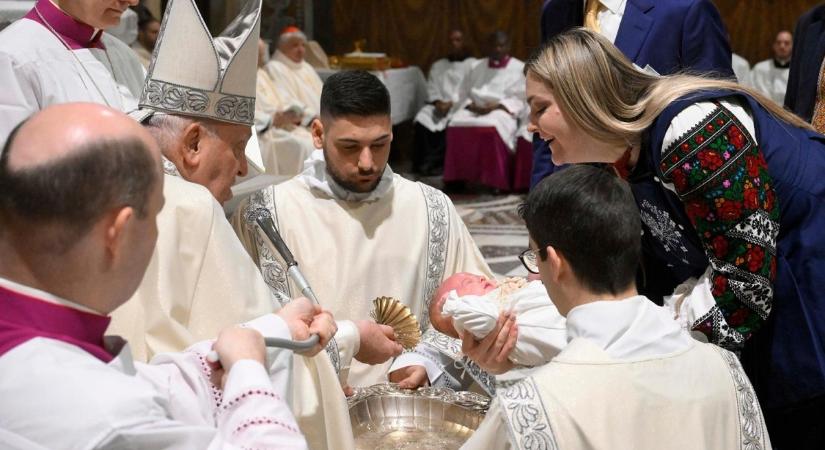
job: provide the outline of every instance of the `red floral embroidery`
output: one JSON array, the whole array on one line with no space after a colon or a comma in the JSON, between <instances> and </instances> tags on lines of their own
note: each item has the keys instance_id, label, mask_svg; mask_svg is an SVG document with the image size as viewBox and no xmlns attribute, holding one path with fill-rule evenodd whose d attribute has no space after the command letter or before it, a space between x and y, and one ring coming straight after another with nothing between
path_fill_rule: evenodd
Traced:
<instances>
[{"instance_id":1,"label":"red floral embroidery","mask_svg":"<svg viewBox=\"0 0 825 450\"><path fill-rule=\"evenodd\" d=\"M719 296L727 290L727 278L718 275L714 277L713 282L712 294L715 296Z\"/></svg>"},{"instance_id":2,"label":"red floral embroidery","mask_svg":"<svg viewBox=\"0 0 825 450\"><path fill-rule=\"evenodd\" d=\"M671 179L674 185L677 190L681 190L685 189L687 183L687 179L684 173L680 171L676 171L671 174Z\"/></svg>"},{"instance_id":3,"label":"red floral embroidery","mask_svg":"<svg viewBox=\"0 0 825 450\"><path fill-rule=\"evenodd\" d=\"M731 221L735 220L741 216L742 206L740 202L732 201L729 200L721 202L718 211L719 217L723 220L727 221Z\"/></svg>"},{"instance_id":4,"label":"red floral embroidery","mask_svg":"<svg viewBox=\"0 0 825 450\"><path fill-rule=\"evenodd\" d=\"M760 161L759 163L759 158L752 156L746 156L746 166L748 175L752 178L758 177L761 166Z\"/></svg>"},{"instance_id":5,"label":"red floral embroidery","mask_svg":"<svg viewBox=\"0 0 825 450\"><path fill-rule=\"evenodd\" d=\"M741 131L736 125L732 125L728 131L728 138L731 143L738 149L744 148L746 140L744 136Z\"/></svg>"},{"instance_id":6,"label":"red floral embroidery","mask_svg":"<svg viewBox=\"0 0 825 450\"><path fill-rule=\"evenodd\" d=\"M697 155L699 160L702 167L708 170L713 171L721 167L724 162L718 153L711 151L703 151Z\"/></svg>"},{"instance_id":7,"label":"red floral embroidery","mask_svg":"<svg viewBox=\"0 0 825 450\"><path fill-rule=\"evenodd\" d=\"M723 236L715 236L712 241L712 246L715 254L717 258L723 258L727 255L728 247L728 243L727 239Z\"/></svg>"},{"instance_id":8,"label":"red floral embroidery","mask_svg":"<svg viewBox=\"0 0 825 450\"><path fill-rule=\"evenodd\" d=\"M752 246L748 251L746 255L746 259L748 266L748 270L751 272L757 272L763 266L764 262L765 253L763 248L758 246Z\"/></svg>"},{"instance_id":9,"label":"red floral embroidery","mask_svg":"<svg viewBox=\"0 0 825 450\"><path fill-rule=\"evenodd\" d=\"M753 188L749 188L744 190L744 207L749 210L754 210L759 208L759 194L757 190Z\"/></svg>"},{"instance_id":10,"label":"red floral embroidery","mask_svg":"<svg viewBox=\"0 0 825 450\"><path fill-rule=\"evenodd\" d=\"M745 308L740 308L728 317L728 321L730 326L736 327L741 326L745 322L751 312Z\"/></svg>"}]
</instances>

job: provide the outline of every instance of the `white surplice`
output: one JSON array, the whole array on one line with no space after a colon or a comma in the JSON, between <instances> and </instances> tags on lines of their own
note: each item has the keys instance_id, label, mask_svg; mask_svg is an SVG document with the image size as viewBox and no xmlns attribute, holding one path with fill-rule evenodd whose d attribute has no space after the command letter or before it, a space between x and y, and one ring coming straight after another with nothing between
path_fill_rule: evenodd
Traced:
<instances>
[{"instance_id":1,"label":"white surplice","mask_svg":"<svg viewBox=\"0 0 825 450\"><path fill-rule=\"evenodd\" d=\"M280 304L241 245L218 204L205 187L166 174L164 184L165 204L157 218L159 234L154 253L140 286L130 300L113 313L109 332L121 335L130 340L137 360L145 360L161 352L182 350L193 343L217 334L221 329L279 309ZM293 359L294 384L289 393L290 404L311 447L323 448L330 442L338 442L343 449L352 448L352 437L347 408L335 371L325 351L311 358L295 355ZM352 324L342 323L336 336L339 353L335 357L346 362L357 349L357 332Z\"/></svg>"},{"instance_id":2,"label":"white surplice","mask_svg":"<svg viewBox=\"0 0 825 450\"><path fill-rule=\"evenodd\" d=\"M449 113L436 119L434 102L439 101L455 103L459 101L459 89L463 80L477 61L475 58L467 58L461 61L451 61L442 57L431 66L427 82L428 102L415 116L414 122L419 123L430 131L435 132L444 130L451 116Z\"/></svg>"},{"instance_id":3,"label":"white surplice","mask_svg":"<svg viewBox=\"0 0 825 450\"><path fill-rule=\"evenodd\" d=\"M266 367L253 360L240 360L232 367L222 391L211 383L205 357L212 345L212 341L198 343L184 352L158 355L150 364L133 362L127 343L121 337L109 336L104 339L105 348L115 358L106 363L79 347L64 341L43 337L36 337L16 346L0 357L0 422L6 432L13 434L21 449L26 441L48 448L100 449L109 448L230 449L272 447L288 449L308 448L284 399L290 380L290 356L288 351L268 350ZM245 324L267 336L287 338L290 332L283 320L272 313ZM22 293L28 301L54 303L54 297L47 293L22 286L7 280L0 280L5 289ZM59 302L60 308L71 309L70 302Z\"/></svg>"},{"instance_id":4,"label":"white surplice","mask_svg":"<svg viewBox=\"0 0 825 450\"><path fill-rule=\"evenodd\" d=\"M100 103L125 112L135 109L142 89L145 73L133 51L125 44L116 38L104 33L102 40L106 50L96 48L68 50L60 40L41 24L25 18L15 22L0 32L0 113L0 143L4 142L13 128L25 118L49 105L71 102L89 102Z\"/></svg>"},{"instance_id":5,"label":"white surplice","mask_svg":"<svg viewBox=\"0 0 825 450\"><path fill-rule=\"evenodd\" d=\"M464 78L460 90L459 100L450 112L452 116L449 123L448 127L494 127L504 143L513 152L515 148L519 119L526 107L525 94L525 80L523 72L524 63L514 57L510 57L505 67L497 68L489 67L488 58L478 61L468 75ZM465 108L472 103L482 106L498 104L504 107L507 111L497 109L485 115L478 115Z\"/></svg>"},{"instance_id":6,"label":"white surplice","mask_svg":"<svg viewBox=\"0 0 825 450\"><path fill-rule=\"evenodd\" d=\"M770 443L758 400L736 356L716 346L696 341L673 320L670 312L655 305L642 295L618 301L601 301L574 307L567 316L568 346L548 364L535 369L523 380L498 385L495 399L483 422L463 448L468 449L524 449L528 448L591 449L633 448L638 450L667 448L699 450L752 448L769 449Z\"/></svg>"},{"instance_id":7,"label":"white surplice","mask_svg":"<svg viewBox=\"0 0 825 450\"><path fill-rule=\"evenodd\" d=\"M755 64L749 75L749 85L768 97L779 105L783 105L789 77L790 67L777 67L773 59L768 59Z\"/></svg>"},{"instance_id":8,"label":"white surplice","mask_svg":"<svg viewBox=\"0 0 825 450\"><path fill-rule=\"evenodd\" d=\"M305 119L317 116L320 110L320 100L323 83L314 68L305 61L298 63L294 62L277 49L272 58L265 67L278 89L284 89L290 97L301 102Z\"/></svg>"},{"instance_id":9,"label":"white surplice","mask_svg":"<svg viewBox=\"0 0 825 450\"><path fill-rule=\"evenodd\" d=\"M271 287L297 295L300 290L286 277L285 264L258 235L249 231L243 219L246 210L262 208L269 210L283 238L295 257L322 305L340 319L369 319L375 297L394 297L409 306L424 329L428 323L428 305L436 289L445 278L457 272L470 272L491 277L491 272L448 197L435 188L394 175L388 165L376 190L368 194L356 194L346 191L328 177L322 150L316 150L303 173L287 182L266 188L254 194L238 208L231 221L245 246L261 268L264 278ZM353 360L348 382L354 386L368 386L385 380L390 362L371 367Z\"/></svg>"},{"instance_id":10,"label":"white surplice","mask_svg":"<svg viewBox=\"0 0 825 450\"><path fill-rule=\"evenodd\" d=\"M296 175L302 171L304 162L314 150L312 135L306 127L299 125L290 130L276 128L272 123L273 114L293 109L301 116L304 112L302 103L291 98L287 90L278 86L265 69L259 68L257 72L256 85L255 121L257 130L265 130L259 133L258 138L264 165L268 174L289 176Z\"/></svg>"},{"instance_id":11,"label":"white surplice","mask_svg":"<svg viewBox=\"0 0 825 450\"><path fill-rule=\"evenodd\" d=\"M732 63L731 65L738 82L741 84L746 85L749 83L750 77L750 73L751 69L750 64L745 58L735 53L732 53Z\"/></svg>"}]
</instances>

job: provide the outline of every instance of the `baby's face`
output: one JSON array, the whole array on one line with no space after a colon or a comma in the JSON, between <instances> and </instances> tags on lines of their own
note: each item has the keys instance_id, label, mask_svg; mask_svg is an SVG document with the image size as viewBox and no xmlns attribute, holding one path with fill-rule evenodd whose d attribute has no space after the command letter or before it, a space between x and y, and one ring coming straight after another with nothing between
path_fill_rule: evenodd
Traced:
<instances>
[{"instance_id":1,"label":"baby's face","mask_svg":"<svg viewBox=\"0 0 825 450\"><path fill-rule=\"evenodd\" d=\"M444 334L457 338L459 337L453 326L451 318L441 314L444 302L448 293L455 290L459 296L470 295L483 295L493 290L497 287L497 283L482 276L466 273L457 273L447 278L439 288L434 297L431 304L430 315L430 320L436 330Z\"/></svg>"}]
</instances>

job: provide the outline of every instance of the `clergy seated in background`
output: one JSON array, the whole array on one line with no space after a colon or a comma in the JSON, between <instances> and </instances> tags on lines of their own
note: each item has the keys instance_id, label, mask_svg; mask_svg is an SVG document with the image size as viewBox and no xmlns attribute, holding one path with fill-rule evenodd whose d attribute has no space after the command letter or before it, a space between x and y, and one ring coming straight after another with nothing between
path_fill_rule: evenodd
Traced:
<instances>
[{"instance_id":1,"label":"clergy seated in background","mask_svg":"<svg viewBox=\"0 0 825 450\"><path fill-rule=\"evenodd\" d=\"M152 58L152 53L156 44L160 28L160 23L146 7L140 7L138 10L138 35L136 41L131 44L131 46L143 66L148 70L150 62Z\"/></svg>"},{"instance_id":2,"label":"clergy seated in background","mask_svg":"<svg viewBox=\"0 0 825 450\"><path fill-rule=\"evenodd\" d=\"M510 55L510 40L506 33L499 31L492 34L489 39L490 52L488 57L478 62L462 82L458 101L453 106L452 115L447 130L447 145L444 166L444 181L471 181L508 191L512 186L512 172L519 118L525 106L523 62Z\"/></svg>"},{"instance_id":3,"label":"clergy seated in background","mask_svg":"<svg viewBox=\"0 0 825 450\"><path fill-rule=\"evenodd\" d=\"M793 37L790 31L780 31L776 36L772 46L773 57L755 64L750 73L749 85L780 105L784 104L784 100L788 84L793 42Z\"/></svg>"},{"instance_id":4,"label":"clergy seated in background","mask_svg":"<svg viewBox=\"0 0 825 450\"><path fill-rule=\"evenodd\" d=\"M268 174L292 176L300 173L303 169L303 165L314 149L312 138L308 127L303 124L304 109L301 102L293 99L287 90L278 85L264 68L267 55L267 47L265 41L258 39L258 62L256 92L255 126L258 133L258 140L264 165Z\"/></svg>"},{"instance_id":5,"label":"clergy seated in background","mask_svg":"<svg viewBox=\"0 0 825 450\"><path fill-rule=\"evenodd\" d=\"M307 39L304 33L296 27L290 26L282 30L277 43L277 48L265 68L278 88L284 91L292 99L300 102L302 109L302 124L307 125L318 115L321 92L323 83L316 71L305 59Z\"/></svg>"},{"instance_id":6,"label":"clergy seated in background","mask_svg":"<svg viewBox=\"0 0 825 450\"><path fill-rule=\"evenodd\" d=\"M132 361L128 342L117 336L104 336L111 312L130 298L149 264L157 234L155 219L164 203L160 152L151 136L133 120L114 110L97 104L75 103L49 107L28 120L10 137L0 161L0 308L0 422L5 430L44 448L145 448L206 449L254 447L307 449L307 445L285 401L290 386L289 351L264 348L261 334L276 337L320 335L322 344L335 330L330 317L305 299L247 323L246 328L230 327L217 334L217 340L198 343L184 352L158 355L149 365ZM204 358L214 349L221 363L208 363Z\"/></svg>"},{"instance_id":7,"label":"clergy seated in background","mask_svg":"<svg viewBox=\"0 0 825 450\"><path fill-rule=\"evenodd\" d=\"M245 145L251 134L253 104L244 109L248 115L227 118L211 106L198 114L181 106L179 111L149 95L162 80L183 87L205 91L218 98L227 95L212 83L207 86L200 84L203 74L212 74L226 86L232 86L240 96L254 102L257 40L257 2L248 3L234 26L228 28L215 42L241 35L252 36L236 53L223 55L232 61L227 71L221 72L217 61L193 60L189 55L190 45L213 45L213 39L205 30L202 35L182 34L178 29L201 20L192 0L171 0L164 32L159 38L157 52L139 110L133 113L159 143L164 159L166 203L158 216L158 243L143 280L132 298L114 313L110 330L131 340L136 360L147 360L160 352L181 350L216 333L223 328L279 309L290 299L269 289L226 219L221 204L231 197L231 187L236 177L246 175ZM341 323L331 355L323 352L311 357L295 355L292 364L294 379L289 397L293 412L311 448L324 448L334 441L343 449L354 447L346 406L336 371L337 366L329 359L348 361L359 345L356 326ZM359 346L368 352L369 344Z\"/></svg>"},{"instance_id":8,"label":"clergy seated in background","mask_svg":"<svg viewBox=\"0 0 825 450\"><path fill-rule=\"evenodd\" d=\"M386 351L375 356L357 355L348 376L351 386L366 386L387 380L388 358L401 352L401 346L381 333L368 318L374 298L385 296L393 297L408 305L423 327L427 326L429 300L442 280L453 273L465 271L491 276L490 271L449 199L441 192L424 184L409 181L394 173L387 164L392 136L389 92L376 77L364 71L344 71L332 75L325 83L321 99L320 119L313 123L313 135L317 149L302 174L284 183L266 188L254 194L239 207L232 219L233 225L272 288L294 294L300 292L286 276L285 265L244 221L246 215L261 208L268 210L322 304L339 319L356 320L360 329L372 324L373 330L361 331L361 347L371 338L373 345L384 344Z\"/></svg>"},{"instance_id":9,"label":"clergy seated in background","mask_svg":"<svg viewBox=\"0 0 825 450\"><path fill-rule=\"evenodd\" d=\"M413 156L413 172L425 175L437 175L443 171L444 157L446 146L446 128L451 116L450 112L455 103L459 100L459 88L463 80L477 60L471 57L465 45L463 34L460 30L452 30L449 34L449 52L447 56L436 61L430 68L427 85L428 96L427 103L417 114L414 119L415 129L414 133L415 145L415 152Z\"/></svg>"},{"instance_id":10,"label":"clergy seated in background","mask_svg":"<svg viewBox=\"0 0 825 450\"><path fill-rule=\"evenodd\" d=\"M83 0L62 0L59 7L50 0L38 0L34 8L22 19L15 22L0 32L0 144L5 141L12 128L34 112L52 104L82 101L100 103L122 111L134 110L144 82L144 71L132 50L120 40L101 31L119 24L121 7L113 8L102 3L93 5ZM128 4L136 4L137 0L130 0Z\"/></svg>"},{"instance_id":11,"label":"clergy seated in background","mask_svg":"<svg viewBox=\"0 0 825 450\"><path fill-rule=\"evenodd\" d=\"M566 319L568 345L548 364L538 367L526 378L499 384L493 403L483 422L463 448L474 449L548 448L571 449L706 449L771 448L760 406L751 385L735 355L717 346L697 341L673 319L672 312L637 294L635 278L641 251L641 226L638 211L629 186L611 173L591 166L575 165L544 180L533 189L521 209L530 236L531 258L523 259L529 271L539 274L553 303Z\"/></svg>"}]
</instances>

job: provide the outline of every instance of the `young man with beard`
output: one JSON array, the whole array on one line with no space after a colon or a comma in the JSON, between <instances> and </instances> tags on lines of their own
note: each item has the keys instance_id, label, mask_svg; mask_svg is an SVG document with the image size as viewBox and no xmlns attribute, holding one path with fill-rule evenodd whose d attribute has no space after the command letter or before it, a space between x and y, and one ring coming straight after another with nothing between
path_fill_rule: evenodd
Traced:
<instances>
[{"instance_id":1,"label":"young man with beard","mask_svg":"<svg viewBox=\"0 0 825 450\"><path fill-rule=\"evenodd\" d=\"M424 184L409 181L395 174L387 164L392 136L389 92L376 77L364 71L345 71L333 75L325 82L321 98L320 119L313 122L312 131L316 150L308 161L303 173L280 185L268 187L256 193L240 207L232 221L242 241L261 269L267 282L275 289L294 294L300 292L286 277L285 264L243 223L246 213L263 207L269 210L285 241L292 251L322 304L339 319L368 319L373 299L382 296L394 297L409 306L424 329L428 323L427 305L443 278L457 272L471 272L491 276L490 271L450 201L443 193ZM361 332L361 343L373 338L386 341L386 353L369 357L356 353L355 359L372 367L354 361L349 376L351 386L365 386L386 380L389 357L401 353L401 347L389 337Z\"/></svg>"}]
</instances>

